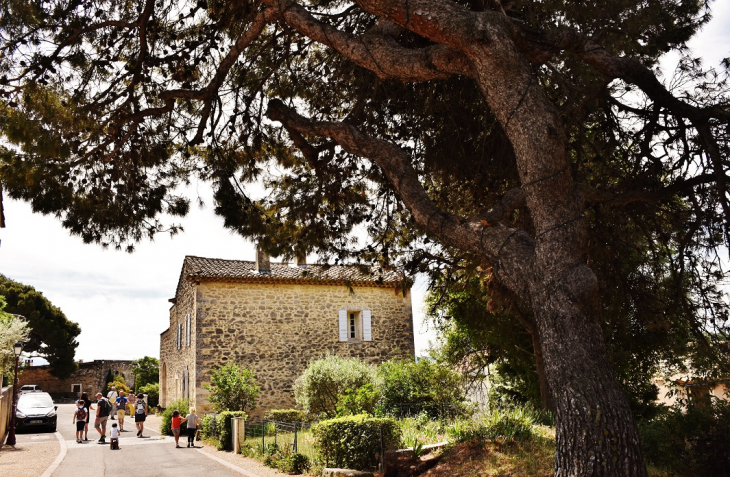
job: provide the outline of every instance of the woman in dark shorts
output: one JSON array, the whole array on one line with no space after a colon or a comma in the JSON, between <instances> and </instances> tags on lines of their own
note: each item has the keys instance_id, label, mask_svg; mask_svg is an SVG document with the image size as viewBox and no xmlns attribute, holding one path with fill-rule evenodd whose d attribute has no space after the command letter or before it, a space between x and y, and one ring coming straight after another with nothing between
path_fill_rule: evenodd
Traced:
<instances>
[{"instance_id":1,"label":"woman in dark shorts","mask_svg":"<svg viewBox=\"0 0 730 477\"><path fill-rule=\"evenodd\" d=\"M136 400L134 410L134 414L135 424L138 430L137 436L141 439L142 435L148 409L147 404L144 400L144 394L139 393Z\"/></svg>"},{"instance_id":2,"label":"woman in dark shorts","mask_svg":"<svg viewBox=\"0 0 730 477\"><path fill-rule=\"evenodd\" d=\"M88 397L88 394L85 392L81 394L80 400L84 401L84 406L86 410L86 416L84 428L84 441L88 441L88 428L90 415L90 411L94 409L91 406L91 401Z\"/></svg>"}]
</instances>

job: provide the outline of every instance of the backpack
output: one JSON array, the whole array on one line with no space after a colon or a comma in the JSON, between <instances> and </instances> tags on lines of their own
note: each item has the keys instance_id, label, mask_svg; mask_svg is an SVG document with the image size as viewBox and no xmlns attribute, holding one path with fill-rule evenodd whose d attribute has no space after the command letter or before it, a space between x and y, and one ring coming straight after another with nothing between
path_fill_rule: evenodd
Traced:
<instances>
[{"instance_id":1,"label":"backpack","mask_svg":"<svg viewBox=\"0 0 730 477\"><path fill-rule=\"evenodd\" d=\"M144 414L145 412L145 408L144 410L145 404L143 400L141 401L137 401L136 406L136 414Z\"/></svg>"},{"instance_id":2,"label":"backpack","mask_svg":"<svg viewBox=\"0 0 730 477\"><path fill-rule=\"evenodd\" d=\"M111 406L109 402L106 398L102 398L98 400L99 416L100 417L104 417L108 416L111 410Z\"/></svg>"},{"instance_id":3,"label":"backpack","mask_svg":"<svg viewBox=\"0 0 730 477\"><path fill-rule=\"evenodd\" d=\"M80 421L85 421L86 417L86 409L83 407L77 409L77 420Z\"/></svg>"}]
</instances>

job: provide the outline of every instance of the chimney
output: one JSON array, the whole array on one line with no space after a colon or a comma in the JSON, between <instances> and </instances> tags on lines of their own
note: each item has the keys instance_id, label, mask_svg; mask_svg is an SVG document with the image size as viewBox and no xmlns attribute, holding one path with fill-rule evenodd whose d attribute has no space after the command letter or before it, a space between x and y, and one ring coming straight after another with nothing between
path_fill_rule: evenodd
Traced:
<instances>
[{"instance_id":1,"label":"chimney","mask_svg":"<svg viewBox=\"0 0 730 477\"><path fill-rule=\"evenodd\" d=\"M256 254L256 270L258 273L267 274L271 272L270 261L269 255L264 252L257 245Z\"/></svg>"},{"instance_id":2,"label":"chimney","mask_svg":"<svg viewBox=\"0 0 730 477\"><path fill-rule=\"evenodd\" d=\"M294 260L294 264L298 267L306 267L307 263L306 262L306 254L303 252L297 252Z\"/></svg>"}]
</instances>

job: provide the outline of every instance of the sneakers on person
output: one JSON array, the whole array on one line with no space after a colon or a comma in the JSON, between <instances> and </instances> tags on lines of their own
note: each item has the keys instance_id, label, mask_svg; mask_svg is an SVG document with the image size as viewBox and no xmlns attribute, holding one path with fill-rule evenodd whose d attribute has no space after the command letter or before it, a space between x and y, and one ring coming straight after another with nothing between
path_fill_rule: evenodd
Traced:
<instances>
[{"instance_id":1,"label":"sneakers on person","mask_svg":"<svg viewBox=\"0 0 730 477\"><path fill-rule=\"evenodd\" d=\"M105 442L105 435L102 435L99 440L98 442L104 444Z\"/></svg>"}]
</instances>

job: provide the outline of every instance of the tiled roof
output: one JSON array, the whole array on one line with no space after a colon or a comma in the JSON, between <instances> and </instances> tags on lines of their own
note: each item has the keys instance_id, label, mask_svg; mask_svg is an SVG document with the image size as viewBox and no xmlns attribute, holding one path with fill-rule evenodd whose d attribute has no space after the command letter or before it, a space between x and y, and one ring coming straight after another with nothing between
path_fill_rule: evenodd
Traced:
<instances>
[{"instance_id":1,"label":"tiled roof","mask_svg":"<svg viewBox=\"0 0 730 477\"><path fill-rule=\"evenodd\" d=\"M257 271L255 262L251 261L230 260L206 258L193 256L186 256L183 268L186 278L194 281L217 280L225 281L311 283L331 284L336 283L347 283L374 286L393 286L402 282L404 277L400 272L385 270L379 267L363 267L355 265L332 265L310 264L303 266L295 266L285 263L270 263L270 273L261 273Z\"/></svg>"}]
</instances>

